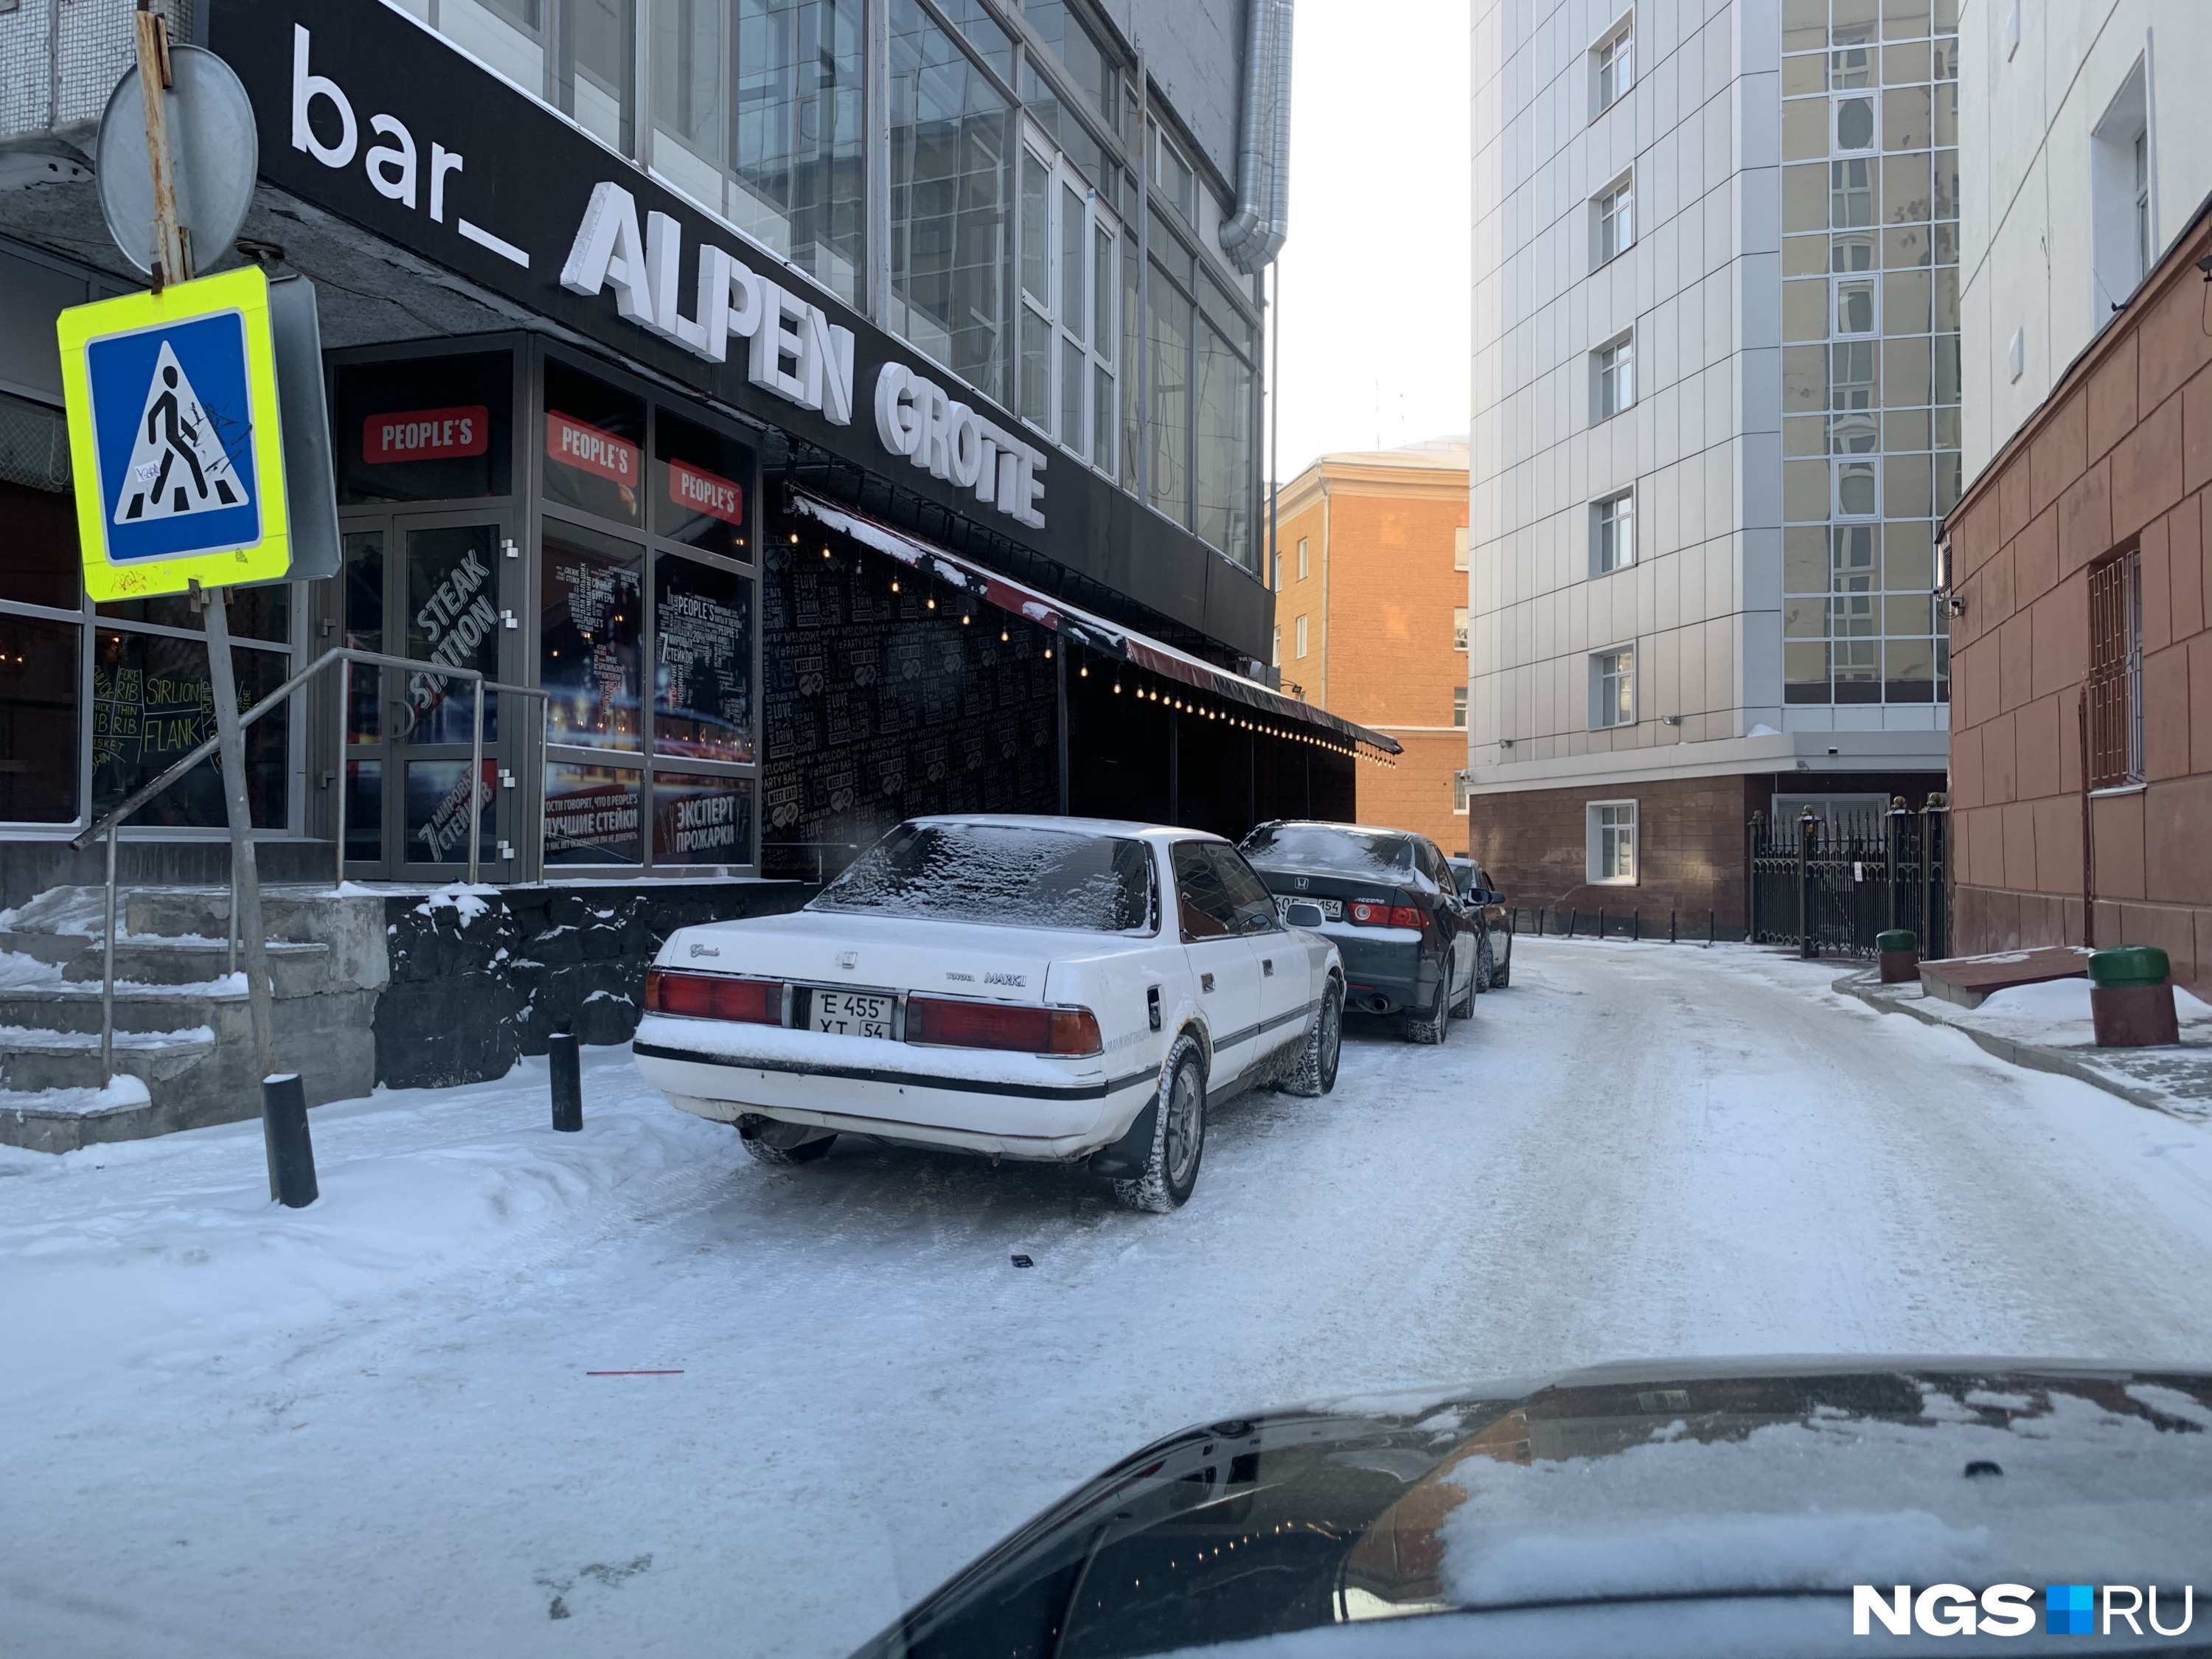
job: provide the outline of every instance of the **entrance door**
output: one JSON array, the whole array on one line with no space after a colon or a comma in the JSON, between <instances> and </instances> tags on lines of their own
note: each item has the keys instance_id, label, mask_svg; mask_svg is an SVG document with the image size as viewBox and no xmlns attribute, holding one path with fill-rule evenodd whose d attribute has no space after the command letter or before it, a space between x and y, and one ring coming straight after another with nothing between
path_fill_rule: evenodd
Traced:
<instances>
[{"instance_id":1,"label":"entrance door","mask_svg":"<svg viewBox=\"0 0 2212 1659\"><path fill-rule=\"evenodd\" d=\"M343 627L349 645L419 661L416 671L354 667L348 716L346 836L349 874L398 880L441 881L465 875L471 809L477 814L483 878L498 880L513 870L501 845L516 833L502 805L502 714L526 720L526 709L502 710L495 693L483 695L483 766L473 781L469 777L474 684L438 671L447 666L478 670L489 678L510 680L519 652L501 648L515 628L520 566L505 520L480 514L436 514L357 521L347 530Z\"/></svg>"}]
</instances>

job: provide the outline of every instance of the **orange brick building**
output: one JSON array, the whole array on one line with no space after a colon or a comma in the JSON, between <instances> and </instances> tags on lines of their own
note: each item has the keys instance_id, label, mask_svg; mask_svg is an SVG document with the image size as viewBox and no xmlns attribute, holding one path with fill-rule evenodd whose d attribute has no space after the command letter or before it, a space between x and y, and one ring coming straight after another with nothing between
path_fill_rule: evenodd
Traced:
<instances>
[{"instance_id":1,"label":"orange brick building","mask_svg":"<svg viewBox=\"0 0 2212 1659\"><path fill-rule=\"evenodd\" d=\"M2212 333L2206 325L2207 284L2196 263L2212 252L2212 210L2181 236L1997 453L1949 517L1951 586L1964 611L1953 623L1953 901L1955 948L1970 953L2059 944L2149 944L2168 951L2176 981L2212 995Z\"/></svg>"},{"instance_id":2,"label":"orange brick building","mask_svg":"<svg viewBox=\"0 0 2212 1659\"><path fill-rule=\"evenodd\" d=\"M1325 454L1281 489L1277 497L1274 653L1285 688L1339 715L1396 737L1406 747L1395 767L1357 767L1358 821L1420 831L1452 855L1467 851L1468 819L1463 806L1455 811L1455 775L1467 766L1468 460L1466 440L1450 438L1395 450Z\"/></svg>"}]
</instances>

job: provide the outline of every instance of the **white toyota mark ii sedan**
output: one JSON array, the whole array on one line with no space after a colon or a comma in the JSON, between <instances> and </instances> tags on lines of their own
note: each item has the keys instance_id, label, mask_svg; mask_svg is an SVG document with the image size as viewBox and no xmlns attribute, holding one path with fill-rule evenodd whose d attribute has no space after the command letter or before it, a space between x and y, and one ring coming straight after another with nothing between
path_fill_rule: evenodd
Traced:
<instances>
[{"instance_id":1,"label":"white toyota mark ii sedan","mask_svg":"<svg viewBox=\"0 0 2212 1659\"><path fill-rule=\"evenodd\" d=\"M1087 1164L1131 1207L1168 1212L1185 1202L1197 1182L1210 1106L1254 1085L1318 1097L1334 1086L1345 988L1337 950L1321 935L1285 923L1267 889L1229 842L1194 830L1105 820L994 816L921 817L900 824L797 913L685 927L671 935L649 973L634 1051L641 1073L684 1110L735 1125L753 1157L786 1165L822 1158L841 1131L991 1156ZM1291 922L1319 922L1290 905Z\"/></svg>"}]
</instances>

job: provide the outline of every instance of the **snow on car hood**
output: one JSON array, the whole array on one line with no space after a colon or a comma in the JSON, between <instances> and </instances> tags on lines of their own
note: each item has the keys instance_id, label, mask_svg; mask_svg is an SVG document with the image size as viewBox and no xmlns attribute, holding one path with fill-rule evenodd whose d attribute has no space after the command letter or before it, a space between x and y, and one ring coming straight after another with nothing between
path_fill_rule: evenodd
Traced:
<instances>
[{"instance_id":1,"label":"snow on car hood","mask_svg":"<svg viewBox=\"0 0 2212 1659\"><path fill-rule=\"evenodd\" d=\"M683 927L670 936L656 960L659 966L790 979L816 985L938 992L947 995L1033 1002L1043 1001L1051 965L1097 958L1137 942L1115 935L837 913L800 912Z\"/></svg>"},{"instance_id":2,"label":"snow on car hood","mask_svg":"<svg viewBox=\"0 0 2212 1659\"><path fill-rule=\"evenodd\" d=\"M1654 1605L1651 1598L1802 1596L1848 1601L1853 1584L2108 1583L2196 1587L2200 1612L2212 1583L2212 1374L2032 1361L1768 1361L1608 1367L1459 1393L1349 1401L1192 1428L1146 1449L1069 1496L947 1584L861 1653L879 1659L938 1653L1042 1650L1028 1620L1066 1619L1066 1651L1094 1655L1161 1653L1409 1613Z\"/></svg>"}]
</instances>

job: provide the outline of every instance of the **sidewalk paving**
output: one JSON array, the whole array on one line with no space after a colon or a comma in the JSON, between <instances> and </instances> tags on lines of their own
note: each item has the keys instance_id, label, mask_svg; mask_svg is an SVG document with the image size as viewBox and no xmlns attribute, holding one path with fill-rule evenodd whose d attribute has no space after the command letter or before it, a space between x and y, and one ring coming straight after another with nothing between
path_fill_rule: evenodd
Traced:
<instances>
[{"instance_id":1,"label":"sidewalk paving","mask_svg":"<svg viewBox=\"0 0 2212 1659\"><path fill-rule=\"evenodd\" d=\"M1832 988L1884 1012L1903 1013L1924 1023L1960 1030L1985 1051L2012 1064L2078 1079L2133 1103L2193 1123L2212 1122L2212 1008L2177 990L2182 1042L2176 1047L2118 1049L2095 1046L2087 979L2063 979L1997 992L1972 1010L1926 994L1918 982L1883 985L1872 968L1839 977Z\"/></svg>"}]
</instances>

